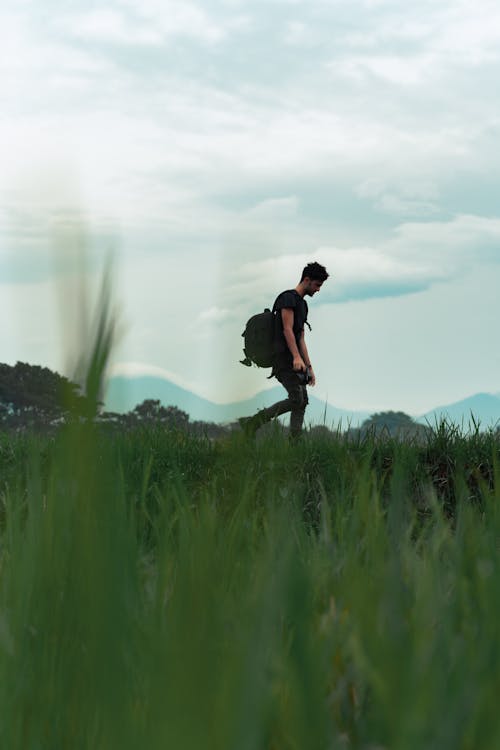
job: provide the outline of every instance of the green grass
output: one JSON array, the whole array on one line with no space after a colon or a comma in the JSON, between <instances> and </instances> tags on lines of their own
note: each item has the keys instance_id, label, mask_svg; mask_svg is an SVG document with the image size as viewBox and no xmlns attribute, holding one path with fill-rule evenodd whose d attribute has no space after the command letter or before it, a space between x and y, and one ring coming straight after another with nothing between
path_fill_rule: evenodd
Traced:
<instances>
[{"instance_id":1,"label":"green grass","mask_svg":"<svg viewBox=\"0 0 500 750\"><path fill-rule=\"evenodd\" d=\"M500 744L500 722L496 705L500 686L499 587L500 488L497 463L500 444L492 433L463 436L449 425L438 428L425 446L370 439L354 444L340 437L306 438L301 446L290 445L278 432L252 445L235 435L222 443L151 429L112 436L86 424L71 426L53 439L32 436L0 437L0 746L10 750L38 748L174 748L178 750L288 748L497 748Z\"/></svg>"}]
</instances>

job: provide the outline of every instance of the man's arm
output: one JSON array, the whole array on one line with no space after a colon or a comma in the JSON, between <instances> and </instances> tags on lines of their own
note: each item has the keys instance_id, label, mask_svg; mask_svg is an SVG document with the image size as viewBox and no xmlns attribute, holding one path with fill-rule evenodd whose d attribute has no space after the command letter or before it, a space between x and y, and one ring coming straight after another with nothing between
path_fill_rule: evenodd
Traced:
<instances>
[{"instance_id":1,"label":"man's arm","mask_svg":"<svg viewBox=\"0 0 500 750\"><path fill-rule=\"evenodd\" d=\"M310 370L311 378L309 385L314 386L316 382L314 371L312 367L310 358L305 341L305 335L303 330L300 337L299 346L303 361Z\"/></svg>"},{"instance_id":2,"label":"man's arm","mask_svg":"<svg viewBox=\"0 0 500 750\"><path fill-rule=\"evenodd\" d=\"M283 326L283 331L286 342L293 358L293 369L297 371L306 371L306 365L299 351L293 330L294 316L294 310L291 308L283 308L281 311Z\"/></svg>"}]
</instances>

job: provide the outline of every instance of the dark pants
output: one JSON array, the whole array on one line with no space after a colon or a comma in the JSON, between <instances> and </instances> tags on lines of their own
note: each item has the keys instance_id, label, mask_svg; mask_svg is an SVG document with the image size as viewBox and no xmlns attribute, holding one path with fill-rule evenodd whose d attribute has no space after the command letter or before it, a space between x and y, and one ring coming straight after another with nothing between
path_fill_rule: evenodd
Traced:
<instances>
[{"instance_id":1,"label":"dark pants","mask_svg":"<svg viewBox=\"0 0 500 750\"><path fill-rule=\"evenodd\" d=\"M290 433L292 437L297 437L301 434L305 411L308 402L308 398L306 386L301 381L298 374L291 369L283 369L275 373L276 377L285 388L288 394L288 398L278 402L260 412L261 424L290 411Z\"/></svg>"}]
</instances>

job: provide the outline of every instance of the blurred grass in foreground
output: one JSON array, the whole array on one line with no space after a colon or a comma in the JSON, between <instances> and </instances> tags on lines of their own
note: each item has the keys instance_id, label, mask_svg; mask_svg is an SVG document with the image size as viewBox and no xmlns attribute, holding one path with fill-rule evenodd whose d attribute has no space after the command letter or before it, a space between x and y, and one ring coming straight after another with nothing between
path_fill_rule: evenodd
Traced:
<instances>
[{"instance_id":1,"label":"blurred grass in foreground","mask_svg":"<svg viewBox=\"0 0 500 750\"><path fill-rule=\"evenodd\" d=\"M0 441L1 491L0 624L0 744L6 748L241 748L497 748L500 742L500 721L495 703L500 685L499 491L496 438L483 438L482 450L490 449L491 480L479 479L472 499L458 458L453 479L453 513L432 487L432 471L422 471L420 447L396 443L351 445L341 439L306 439L301 447L288 444L279 433L251 447L236 435L220 445L174 432L140 431L109 436L90 422L70 425L53 439L27 438ZM466 457L466 443L453 446L448 458Z\"/></svg>"}]
</instances>

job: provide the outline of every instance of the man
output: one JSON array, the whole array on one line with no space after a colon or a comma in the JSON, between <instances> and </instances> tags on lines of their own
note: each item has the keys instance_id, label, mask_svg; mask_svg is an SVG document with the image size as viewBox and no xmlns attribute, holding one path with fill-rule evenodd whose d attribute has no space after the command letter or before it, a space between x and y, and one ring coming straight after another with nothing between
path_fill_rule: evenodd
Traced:
<instances>
[{"instance_id":1,"label":"man","mask_svg":"<svg viewBox=\"0 0 500 750\"><path fill-rule=\"evenodd\" d=\"M277 297L273 307L275 314L275 328L273 366L272 373L287 390L288 398L260 411L252 417L242 417L238 421L246 435L253 436L261 425L282 414L290 412L290 436L295 439L301 435L305 411L308 401L306 385L315 386L316 380L305 341L304 327L307 322L308 308L305 296L313 296L318 292L329 275L324 266L314 262L308 264L303 270L300 282L294 289L283 292Z\"/></svg>"}]
</instances>

